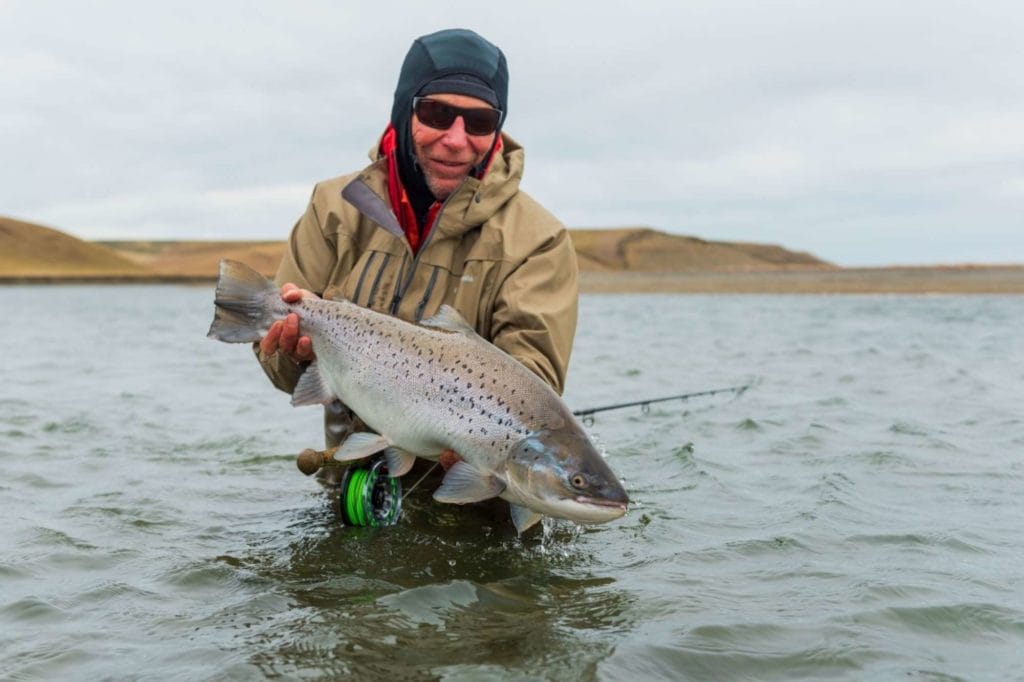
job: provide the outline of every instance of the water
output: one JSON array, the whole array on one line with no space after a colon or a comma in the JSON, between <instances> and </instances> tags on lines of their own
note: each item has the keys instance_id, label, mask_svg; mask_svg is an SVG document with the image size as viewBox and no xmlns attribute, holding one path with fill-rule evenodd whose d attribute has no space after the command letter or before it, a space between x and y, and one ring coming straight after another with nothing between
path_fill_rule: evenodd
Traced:
<instances>
[{"instance_id":1,"label":"water","mask_svg":"<svg viewBox=\"0 0 1024 682\"><path fill-rule=\"evenodd\" d=\"M247 349L203 338L213 312L209 288L163 287L11 287L0 290L5 360L0 379L0 679L180 679L324 678L477 680L590 679L1019 679L1024 677L1024 463L1024 299L1012 297L585 296L566 401L578 408L756 381L739 399L722 396L603 414L589 428L637 503L624 520L583 530L561 522L525 539L471 510L415 502L397 527L376 530L339 528L326 493L294 468L294 453L322 441L316 408L295 409L265 381Z\"/></svg>"}]
</instances>

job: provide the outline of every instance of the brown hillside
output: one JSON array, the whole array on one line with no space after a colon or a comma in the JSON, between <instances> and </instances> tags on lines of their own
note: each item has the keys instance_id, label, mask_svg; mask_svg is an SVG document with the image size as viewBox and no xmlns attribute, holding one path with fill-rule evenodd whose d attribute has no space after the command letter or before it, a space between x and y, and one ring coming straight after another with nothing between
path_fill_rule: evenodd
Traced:
<instances>
[{"instance_id":1,"label":"brown hillside","mask_svg":"<svg viewBox=\"0 0 1024 682\"><path fill-rule=\"evenodd\" d=\"M833 269L835 266L814 256L807 252L789 250L777 245L742 242L730 242L729 245L738 250L745 252L763 262L789 267L798 266L809 266L815 268Z\"/></svg>"},{"instance_id":2,"label":"brown hillside","mask_svg":"<svg viewBox=\"0 0 1024 682\"><path fill-rule=\"evenodd\" d=\"M0 275L15 277L130 277L148 274L148 270L145 266L130 259L103 245L81 240L55 229L0 216Z\"/></svg>"},{"instance_id":3,"label":"brown hillside","mask_svg":"<svg viewBox=\"0 0 1024 682\"><path fill-rule=\"evenodd\" d=\"M216 278L220 259L227 258L242 261L268 277L274 275L284 253L285 242L281 241L108 241L103 244L126 257L144 265L157 275Z\"/></svg>"},{"instance_id":4,"label":"brown hillside","mask_svg":"<svg viewBox=\"0 0 1024 682\"><path fill-rule=\"evenodd\" d=\"M724 271L749 271L791 269L833 269L832 265L809 254L791 251L776 245L708 241L693 237L666 234L649 228L619 228L615 229L578 229L572 231L573 242L580 257L581 271L687 272Z\"/></svg>"},{"instance_id":5,"label":"brown hillside","mask_svg":"<svg viewBox=\"0 0 1024 682\"><path fill-rule=\"evenodd\" d=\"M53 229L0 217L0 279L47 279L98 278L138 280L191 280L216 278L219 259L230 258L245 262L268 276L273 275L285 249L285 241L127 241L85 242ZM613 229L580 229L570 231L582 271L589 273L640 273L765 272L812 270L828 271L836 268L812 255L765 244L717 242L663 233L649 228L617 228Z\"/></svg>"},{"instance_id":6,"label":"brown hillside","mask_svg":"<svg viewBox=\"0 0 1024 682\"><path fill-rule=\"evenodd\" d=\"M676 236L641 227L595 230L572 230L572 239L577 252L581 270L585 272L613 272L617 271L656 272L751 271L790 269L832 269L831 265L805 253L796 253L775 245L711 242L692 237ZM220 258L231 258L245 262L269 276L273 275L286 247L284 242L198 241L162 242L158 241L111 241L104 244L160 274L199 277L215 277Z\"/></svg>"}]
</instances>

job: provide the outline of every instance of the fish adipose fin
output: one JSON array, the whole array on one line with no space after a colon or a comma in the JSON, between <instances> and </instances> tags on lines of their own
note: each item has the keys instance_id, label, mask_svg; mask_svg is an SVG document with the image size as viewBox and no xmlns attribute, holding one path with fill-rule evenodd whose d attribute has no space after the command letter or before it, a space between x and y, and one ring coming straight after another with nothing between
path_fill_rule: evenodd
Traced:
<instances>
[{"instance_id":1,"label":"fish adipose fin","mask_svg":"<svg viewBox=\"0 0 1024 682\"><path fill-rule=\"evenodd\" d=\"M368 457L389 447L392 443L385 437L376 433L361 432L351 434L338 449L332 458L336 461L349 461Z\"/></svg>"},{"instance_id":2,"label":"fish adipose fin","mask_svg":"<svg viewBox=\"0 0 1024 682\"><path fill-rule=\"evenodd\" d=\"M225 259L220 262L220 272L215 294L215 317L207 334L209 338L231 343L240 343L257 341L265 335L273 322L286 316L289 310L288 305L281 298L279 290L270 280L243 263Z\"/></svg>"},{"instance_id":3,"label":"fish adipose fin","mask_svg":"<svg viewBox=\"0 0 1024 682\"><path fill-rule=\"evenodd\" d=\"M432 494L435 500L446 503L462 504L478 502L498 496L505 489L505 484L493 475L484 475L464 461L459 461L449 470L443 480L442 485Z\"/></svg>"},{"instance_id":4,"label":"fish adipose fin","mask_svg":"<svg viewBox=\"0 0 1024 682\"><path fill-rule=\"evenodd\" d=\"M293 406L300 406L321 404L325 405L330 403L337 398L331 389L327 386L317 361L313 361L304 371L300 377L293 392L291 402Z\"/></svg>"},{"instance_id":5,"label":"fish adipose fin","mask_svg":"<svg viewBox=\"0 0 1024 682\"><path fill-rule=\"evenodd\" d=\"M529 508L520 505L512 504L510 508L513 522L518 533L521 534L542 519L543 515Z\"/></svg>"},{"instance_id":6,"label":"fish adipose fin","mask_svg":"<svg viewBox=\"0 0 1024 682\"><path fill-rule=\"evenodd\" d=\"M398 477L407 473L412 467L416 459L415 455L396 447L388 447L385 452L385 456L387 463L388 475L391 477Z\"/></svg>"},{"instance_id":7,"label":"fish adipose fin","mask_svg":"<svg viewBox=\"0 0 1024 682\"><path fill-rule=\"evenodd\" d=\"M469 323L460 315L456 309L444 303L435 315L421 321L421 325L481 338Z\"/></svg>"}]
</instances>

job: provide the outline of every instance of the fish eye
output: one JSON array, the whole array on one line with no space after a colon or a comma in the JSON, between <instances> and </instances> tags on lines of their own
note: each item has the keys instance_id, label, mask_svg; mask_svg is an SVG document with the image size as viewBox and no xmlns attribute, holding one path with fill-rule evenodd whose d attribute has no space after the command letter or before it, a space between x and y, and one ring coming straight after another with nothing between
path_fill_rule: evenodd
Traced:
<instances>
[{"instance_id":1,"label":"fish eye","mask_svg":"<svg viewBox=\"0 0 1024 682\"><path fill-rule=\"evenodd\" d=\"M586 477L579 473L576 473L571 479L571 483L573 487L578 489L582 489L587 487L587 481Z\"/></svg>"}]
</instances>

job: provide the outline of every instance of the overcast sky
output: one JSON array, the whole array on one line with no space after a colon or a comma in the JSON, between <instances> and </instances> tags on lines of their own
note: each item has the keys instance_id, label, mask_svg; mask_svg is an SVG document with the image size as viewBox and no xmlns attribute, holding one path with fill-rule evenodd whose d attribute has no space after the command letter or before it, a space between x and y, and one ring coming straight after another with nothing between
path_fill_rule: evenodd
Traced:
<instances>
[{"instance_id":1,"label":"overcast sky","mask_svg":"<svg viewBox=\"0 0 1024 682\"><path fill-rule=\"evenodd\" d=\"M504 49L511 68L508 132L528 151L524 187L571 227L643 226L710 239L776 243L844 265L1024 261L1024 1L998 1L684 2L368 2L61 2L0 0L0 214L53 226L87 239L175 238L284 239L304 207L315 181L359 169L386 123L400 63L413 38L447 26L473 28Z\"/></svg>"}]
</instances>

